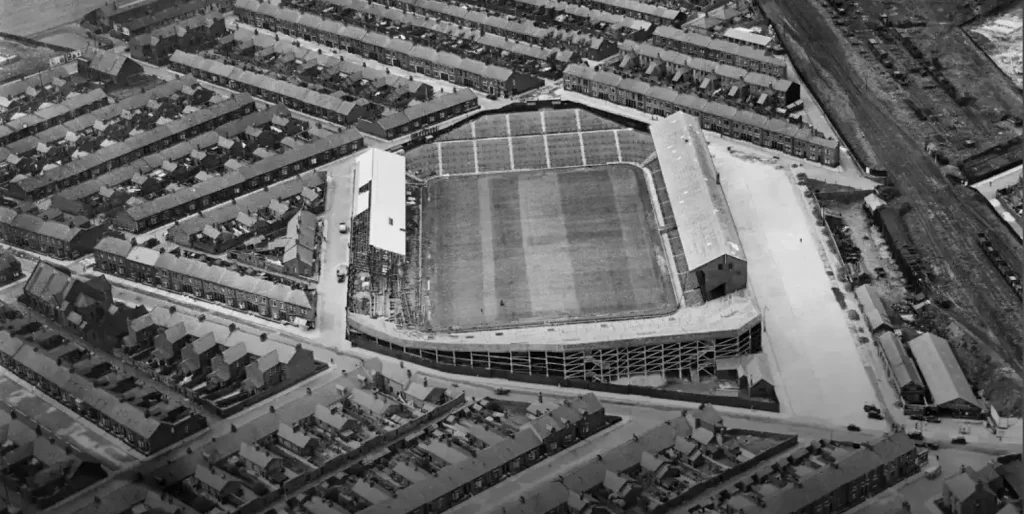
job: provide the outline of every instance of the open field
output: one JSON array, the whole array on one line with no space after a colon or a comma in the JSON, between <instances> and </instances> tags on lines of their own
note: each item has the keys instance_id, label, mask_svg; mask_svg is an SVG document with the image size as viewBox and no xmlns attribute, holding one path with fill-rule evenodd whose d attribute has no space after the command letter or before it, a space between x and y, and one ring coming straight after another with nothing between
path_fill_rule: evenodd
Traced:
<instances>
[{"instance_id":1,"label":"open field","mask_svg":"<svg viewBox=\"0 0 1024 514\"><path fill-rule=\"evenodd\" d=\"M987 397L1000 404L1011 405L1019 395L1019 384L1015 388L988 383L994 377L1005 377L1008 371L1020 380L1024 319L1019 300L971 236L986 229L1005 246L1018 249L1020 244L979 194L969 188L951 185L914 136L914 127L908 127L902 118L893 114L900 110L881 88L885 79L866 62L852 45L841 36L819 5L809 0L763 0L761 4L802 76L856 156L866 165L891 170L890 177L903 194L897 205L908 205L905 220L918 251L932 272L927 287L932 296L948 298L953 306L944 311L945 321L958 321L969 328L967 341L953 344L958 348L958 355L975 386L984 389Z\"/></svg>"},{"instance_id":2,"label":"open field","mask_svg":"<svg viewBox=\"0 0 1024 514\"><path fill-rule=\"evenodd\" d=\"M31 36L80 19L90 12L106 3L104 0L3 0L0 10L0 31L22 36Z\"/></svg>"},{"instance_id":3,"label":"open field","mask_svg":"<svg viewBox=\"0 0 1024 514\"><path fill-rule=\"evenodd\" d=\"M0 38L0 55L6 56L15 55L19 56L19 60L0 66L0 83L4 82L17 76L33 73L47 69L49 66L48 59L58 53L46 47L25 45L8 39Z\"/></svg>"},{"instance_id":4,"label":"open field","mask_svg":"<svg viewBox=\"0 0 1024 514\"><path fill-rule=\"evenodd\" d=\"M422 222L424 269L430 285L425 292L429 329L477 329L491 327L649 315L671 312L677 306L649 197L640 169L626 165L611 165L603 167L450 177L428 182Z\"/></svg>"}]
</instances>

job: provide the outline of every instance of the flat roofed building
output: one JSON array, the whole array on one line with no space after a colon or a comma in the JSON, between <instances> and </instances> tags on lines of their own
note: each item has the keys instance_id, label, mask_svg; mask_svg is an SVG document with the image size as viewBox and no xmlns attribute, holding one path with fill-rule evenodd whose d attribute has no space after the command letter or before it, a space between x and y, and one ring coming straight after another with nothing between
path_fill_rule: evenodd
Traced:
<instances>
[{"instance_id":1,"label":"flat roofed building","mask_svg":"<svg viewBox=\"0 0 1024 514\"><path fill-rule=\"evenodd\" d=\"M936 407L948 414L969 417L981 416L982 404L974 393L947 340L930 333L926 333L908 342L911 352L916 361Z\"/></svg>"},{"instance_id":2,"label":"flat roofed building","mask_svg":"<svg viewBox=\"0 0 1024 514\"><path fill-rule=\"evenodd\" d=\"M747 276L745 255L714 164L709 153L698 118L682 113L676 113L650 126L651 132L674 217L689 271L696 274L705 300L711 300L745 288Z\"/></svg>"}]
</instances>

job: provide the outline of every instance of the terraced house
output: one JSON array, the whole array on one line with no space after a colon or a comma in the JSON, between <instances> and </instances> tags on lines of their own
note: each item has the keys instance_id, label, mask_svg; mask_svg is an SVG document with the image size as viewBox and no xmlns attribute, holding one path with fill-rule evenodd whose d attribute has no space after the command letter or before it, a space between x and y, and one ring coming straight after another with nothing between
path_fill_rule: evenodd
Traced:
<instances>
[{"instance_id":1,"label":"terraced house","mask_svg":"<svg viewBox=\"0 0 1024 514\"><path fill-rule=\"evenodd\" d=\"M393 39L382 34L328 20L315 15L305 15L293 10L251 0L238 0L235 4L235 12L243 23L292 35L301 35L329 46L382 62L496 95L514 95L540 87L544 83L541 79L500 66L486 64L474 59L463 58L449 52L440 52L399 39Z\"/></svg>"},{"instance_id":2,"label":"terraced house","mask_svg":"<svg viewBox=\"0 0 1024 514\"><path fill-rule=\"evenodd\" d=\"M44 254L62 260L73 260L87 254L103 235L107 228L102 225L90 227L72 227L58 222L45 220L37 216L20 213L6 207L0 207L0 239L8 244Z\"/></svg>"},{"instance_id":3,"label":"terraced house","mask_svg":"<svg viewBox=\"0 0 1024 514\"><path fill-rule=\"evenodd\" d=\"M160 253L145 247L131 247L110 237L98 243L95 251L96 267L99 271L116 275L139 282L151 284L161 288L218 303L237 310L257 313L262 316L282 320L300 319L311 321L315 319L313 303L306 292L222 268L208 265L201 261L176 257L169 253Z\"/></svg>"},{"instance_id":4,"label":"terraced house","mask_svg":"<svg viewBox=\"0 0 1024 514\"><path fill-rule=\"evenodd\" d=\"M839 166L839 144L837 140L823 138L808 127L800 126L714 101L709 101L687 93L680 93L670 88L652 85L641 80L624 78L614 73L596 70L580 65L571 65L565 70L564 81L565 89L633 108L659 116L665 116L680 111L700 119L701 128L777 150L799 157L831 166Z\"/></svg>"},{"instance_id":5,"label":"terraced house","mask_svg":"<svg viewBox=\"0 0 1024 514\"><path fill-rule=\"evenodd\" d=\"M0 364L64 405L146 455L152 454L205 428L207 423L205 417L193 413L182 406L165 403L146 409L141 408L121 399L128 396L124 393L120 396L96 386L88 379L61 366L44 353L5 332L0 332Z\"/></svg>"}]
</instances>

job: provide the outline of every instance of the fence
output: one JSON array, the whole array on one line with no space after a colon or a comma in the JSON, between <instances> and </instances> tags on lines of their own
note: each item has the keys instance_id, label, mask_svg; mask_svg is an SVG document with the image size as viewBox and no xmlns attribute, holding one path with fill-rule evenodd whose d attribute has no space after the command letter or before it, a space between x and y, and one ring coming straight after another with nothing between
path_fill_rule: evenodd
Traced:
<instances>
[{"instance_id":1,"label":"fence","mask_svg":"<svg viewBox=\"0 0 1024 514\"><path fill-rule=\"evenodd\" d=\"M297 377L278 384L262 391L245 399L238 403L225 407L218 407L210 401L205 399L200 399L199 403L219 416L223 418L229 417L254 404L276 395L282 391L291 387L300 382L318 374L327 369L327 364L318 361L315 371L309 375Z\"/></svg>"},{"instance_id":2,"label":"fence","mask_svg":"<svg viewBox=\"0 0 1024 514\"><path fill-rule=\"evenodd\" d=\"M765 461L774 457L791 448L795 447L798 443L798 436L789 436L773 447L751 459L736 466L708 480L688 489L678 496L674 497L650 511L651 514L664 514L673 510L681 504L700 496L710 489L717 486L751 470ZM753 435L761 437L773 437L779 435L748 430L727 430L728 435Z\"/></svg>"},{"instance_id":3,"label":"fence","mask_svg":"<svg viewBox=\"0 0 1024 514\"><path fill-rule=\"evenodd\" d=\"M414 355L394 350L381 344L371 337L355 332L349 332L348 337L352 344L382 354L408 361L447 373L508 380L618 394L643 396L696 403L702 403L770 412L780 412L780 405L776 402L745 397L725 396L693 392L659 389L640 386L615 384L541 375L528 375L484 368L474 368L439 363Z\"/></svg>"},{"instance_id":4,"label":"fence","mask_svg":"<svg viewBox=\"0 0 1024 514\"><path fill-rule=\"evenodd\" d=\"M254 514L264 510L284 497L295 493L306 486L317 482L323 477L337 472L350 465L354 464L372 453L401 440L410 434L444 418L466 403L465 392L457 397L421 416L390 431L376 436L364 442L360 447L331 459L318 468L283 483L281 487L239 507L235 512L239 514Z\"/></svg>"}]
</instances>

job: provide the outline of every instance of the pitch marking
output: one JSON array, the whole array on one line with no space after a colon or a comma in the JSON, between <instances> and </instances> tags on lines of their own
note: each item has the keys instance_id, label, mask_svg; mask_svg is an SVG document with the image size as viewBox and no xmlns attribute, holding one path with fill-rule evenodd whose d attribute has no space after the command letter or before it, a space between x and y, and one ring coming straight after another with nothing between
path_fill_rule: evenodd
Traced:
<instances>
[{"instance_id":1,"label":"pitch marking","mask_svg":"<svg viewBox=\"0 0 1024 514\"><path fill-rule=\"evenodd\" d=\"M623 161L620 142L619 137L619 130L613 131L615 140L615 144L617 152L619 162Z\"/></svg>"},{"instance_id":2,"label":"pitch marking","mask_svg":"<svg viewBox=\"0 0 1024 514\"><path fill-rule=\"evenodd\" d=\"M546 160L546 167L551 169L551 161L549 147L548 143L547 134L542 135L544 144L544 148Z\"/></svg>"}]
</instances>

